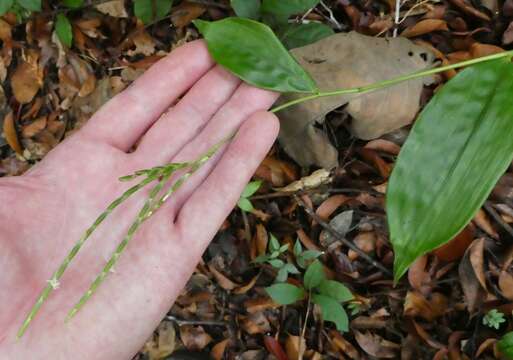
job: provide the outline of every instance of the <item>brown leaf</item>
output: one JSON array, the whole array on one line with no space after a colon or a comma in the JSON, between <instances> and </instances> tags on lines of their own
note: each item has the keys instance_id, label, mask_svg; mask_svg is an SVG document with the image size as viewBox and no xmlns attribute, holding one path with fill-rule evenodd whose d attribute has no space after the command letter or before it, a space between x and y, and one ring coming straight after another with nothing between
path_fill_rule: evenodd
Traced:
<instances>
[{"instance_id":1,"label":"brown leaf","mask_svg":"<svg viewBox=\"0 0 513 360\"><path fill-rule=\"evenodd\" d=\"M331 173L324 169L318 169L311 174L291 183L284 187L275 189L275 190L285 192L295 192L308 189L314 188L330 183L332 180Z\"/></svg>"},{"instance_id":2,"label":"brown leaf","mask_svg":"<svg viewBox=\"0 0 513 360\"><path fill-rule=\"evenodd\" d=\"M228 290L232 290L240 286L240 285L234 282L227 277L219 271L213 265L209 265L208 267L210 271L214 276L215 277L217 282L223 289Z\"/></svg>"},{"instance_id":3,"label":"brown leaf","mask_svg":"<svg viewBox=\"0 0 513 360\"><path fill-rule=\"evenodd\" d=\"M409 82L380 91L363 95L346 95L327 97L299 104L281 111L279 115L281 119L280 142L285 151L302 166L316 165L328 169L338 165L338 152L330 143L326 134L314 126L315 122L322 122L327 113L347 103L346 111L352 116L351 129L354 135L362 139L373 139L410 123L418 112L420 95L424 81L430 82L431 78L417 81ZM404 37L387 39L367 36L354 32L340 33L330 36L310 45L292 50L291 53L315 80L321 91L361 86L413 72L429 67L433 59L431 52L414 44ZM303 96L298 94L287 94L281 97L281 103Z\"/></svg>"},{"instance_id":4,"label":"brown leaf","mask_svg":"<svg viewBox=\"0 0 513 360\"><path fill-rule=\"evenodd\" d=\"M3 135L9 145L17 154L22 155L23 150L19 142L15 127L13 113L11 110L4 118L3 127Z\"/></svg>"},{"instance_id":5,"label":"brown leaf","mask_svg":"<svg viewBox=\"0 0 513 360\"><path fill-rule=\"evenodd\" d=\"M182 2L181 4L173 8L171 16L171 20L175 27L180 28L184 27L190 24L194 20L201 16L205 12L206 8L200 4L186 2Z\"/></svg>"},{"instance_id":6,"label":"brown leaf","mask_svg":"<svg viewBox=\"0 0 513 360\"><path fill-rule=\"evenodd\" d=\"M224 355L225 350L230 341L230 339L226 339L222 341L213 346L212 351L211 349L210 356L215 360L222 360Z\"/></svg>"},{"instance_id":7,"label":"brown leaf","mask_svg":"<svg viewBox=\"0 0 513 360\"><path fill-rule=\"evenodd\" d=\"M471 55L474 59L475 58L486 56L499 53L506 51L505 50L497 46L487 44L475 43L471 45L470 51Z\"/></svg>"},{"instance_id":8,"label":"brown leaf","mask_svg":"<svg viewBox=\"0 0 513 360\"><path fill-rule=\"evenodd\" d=\"M426 269L428 258L427 254L418 258L410 267L408 271L408 280L412 288L421 292L426 286L430 284L431 280L431 277L429 273Z\"/></svg>"},{"instance_id":9,"label":"brown leaf","mask_svg":"<svg viewBox=\"0 0 513 360\"><path fill-rule=\"evenodd\" d=\"M304 353L306 349L306 344L305 339L298 336L290 335L290 333L285 341L285 348L288 359L296 360L297 359L302 359Z\"/></svg>"},{"instance_id":10,"label":"brown leaf","mask_svg":"<svg viewBox=\"0 0 513 360\"><path fill-rule=\"evenodd\" d=\"M450 2L467 14L475 17L485 21L489 21L491 20L489 16L482 12L476 9L470 4L465 0L450 0Z\"/></svg>"},{"instance_id":11,"label":"brown leaf","mask_svg":"<svg viewBox=\"0 0 513 360\"><path fill-rule=\"evenodd\" d=\"M267 249L268 243L268 234L266 228L261 224L257 224L255 234L252 241L253 245L252 248L251 259L254 260L258 256L265 254Z\"/></svg>"},{"instance_id":12,"label":"brown leaf","mask_svg":"<svg viewBox=\"0 0 513 360\"><path fill-rule=\"evenodd\" d=\"M186 325L180 327L180 338L187 350L192 351L200 351L204 349L212 340L211 336L200 326L197 327Z\"/></svg>"},{"instance_id":13,"label":"brown leaf","mask_svg":"<svg viewBox=\"0 0 513 360\"><path fill-rule=\"evenodd\" d=\"M354 360L360 360L360 355L356 348L348 341L345 339L343 337L339 332L333 330L329 333L331 341L336 348L344 355Z\"/></svg>"},{"instance_id":14,"label":"brown leaf","mask_svg":"<svg viewBox=\"0 0 513 360\"><path fill-rule=\"evenodd\" d=\"M504 45L508 45L512 43L513 43L513 22L511 22L508 27L503 34L502 42Z\"/></svg>"},{"instance_id":15,"label":"brown leaf","mask_svg":"<svg viewBox=\"0 0 513 360\"><path fill-rule=\"evenodd\" d=\"M490 236L495 239L498 239L498 234L496 230L494 228L485 212L484 213L483 209L479 209L474 218L473 217L473 222Z\"/></svg>"},{"instance_id":16,"label":"brown leaf","mask_svg":"<svg viewBox=\"0 0 513 360\"><path fill-rule=\"evenodd\" d=\"M469 224L454 238L450 241L444 245L434 250L433 252L439 259L450 262L455 261L461 258L464 254L466 250L472 242L474 237L474 226L471 224Z\"/></svg>"},{"instance_id":17,"label":"brown leaf","mask_svg":"<svg viewBox=\"0 0 513 360\"><path fill-rule=\"evenodd\" d=\"M4 42L8 42L11 40L11 36L12 26L7 22L0 18L0 40L2 40Z\"/></svg>"},{"instance_id":18,"label":"brown leaf","mask_svg":"<svg viewBox=\"0 0 513 360\"><path fill-rule=\"evenodd\" d=\"M327 221L333 212L335 212L340 206L346 202L349 198L343 195L339 194L340 195L335 195L331 196L324 201L319 206L316 210L316 213L322 220Z\"/></svg>"},{"instance_id":19,"label":"brown leaf","mask_svg":"<svg viewBox=\"0 0 513 360\"><path fill-rule=\"evenodd\" d=\"M470 253L469 256L470 261L475 274L480 284L484 290L487 290L486 279L484 268L484 244L485 238L481 238L474 241L469 248Z\"/></svg>"},{"instance_id":20,"label":"brown leaf","mask_svg":"<svg viewBox=\"0 0 513 360\"><path fill-rule=\"evenodd\" d=\"M268 335L264 336L264 344L267 350L279 360L289 360L285 352L279 342L274 338Z\"/></svg>"},{"instance_id":21,"label":"brown leaf","mask_svg":"<svg viewBox=\"0 0 513 360\"><path fill-rule=\"evenodd\" d=\"M272 184L273 187L282 187L288 184L297 179L297 173L295 167L291 164L287 162L277 159L271 156L267 156L262 162L256 171L255 176L263 179Z\"/></svg>"},{"instance_id":22,"label":"brown leaf","mask_svg":"<svg viewBox=\"0 0 513 360\"><path fill-rule=\"evenodd\" d=\"M297 231L297 234L300 241L305 248L309 250L315 250L319 251L321 250L311 239L304 231L305 230L301 229Z\"/></svg>"},{"instance_id":23,"label":"brown leaf","mask_svg":"<svg viewBox=\"0 0 513 360\"><path fill-rule=\"evenodd\" d=\"M400 349L400 345L386 340L379 335L368 332L362 333L364 332L355 331L355 338L360 347L368 354L375 357L380 358L397 358L397 350Z\"/></svg>"},{"instance_id":24,"label":"brown leaf","mask_svg":"<svg viewBox=\"0 0 513 360\"><path fill-rule=\"evenodd\" d=\"M475 358L477 359L481 358L481 356L486 350L491 349L493 352L493 348L496 343L497 343L497 339L493 338L489 338L482 342L479 347L475 354Z\"/></svg>"},{"instance_id":25,"label":"brown leaf","mask_svg":"<svg viewBox=\"0 0 513 360\"><path fill-rule=\"evenodd\" d=\"M446 297L440 293L432 293L429 300L417 291L408 291L405 299L404 308L404 315L412 317L420 317L428 321L432 321L435 319L444 315L447 309L448 301Z\"/></svg>"},{"instance_id":26,"label":"brown leaf","mask_svg":"<svg viewBox=\"0 0 513 360\"><path fill-rule=\"evenodd\" d=\"M268 309L272 309L280 307L281 306L270 299L269 297L256 297L258 298L253 298L249 299L244 302L244 307L248 313L254 313L259 311L263 311Z\"/></svg>"},{"instance_id":27,"label":"brown leaf","mask_svg":"<svg viewBox=\"0 0 513 360\"><path fill-rule=\"evenodd\" d=\"M393 142L388 140L382 139L376 139L368 142L364 147L364 148L383 152L388 153L394 155L398 155L400 151L400 146Z\"/></svg>"},{"instance_id":28,"label":"brown leaf","mask_svg":"<svg viewBox=\"0 0 513 360\"><path fill-rule=\"evenodd\" d=\"M38 61L38 54L32 52L27 54L27 59L19 63L14 72L11 78L11 83L14 95L16 99L19 103L24 104L31 102L43 84L43 71L39 68Z\"/></svg>"},{"instance_id":29,"label":"brown leaf","mask_svg":"<svg viewBox=\"0 0 513 360\"><path fill-rule=\"evenodd\" d=\"M478 240L476 240L467 250L465 254L461 260L458 268L458 272L466 304L469 312L473 313L476 308L483 302L486 295L486 291L482 288L473 268L472 264L470 260L471 249Z\"/></svg>"},{"instance_id":30,"label":"brown leaf","mask_svg":"<svg viewBox=\"0 0 513 360\"><path fill-rule=\"evenodd\" d=\"M47 124L47 116L43 116L36 119L31 123L30 124L23 127L22 132L22 136L26 138L29 138L34 136L40 132L42 130L46 128Z\"/></svg>"},{"instance_id":31,"label":"brown leaf","mask_svg":"<svg viewBox=\"0 0 513 360\"><path fill-rule=\"evenodd\" d=\"M376 234L372 231L368 232L362 232L357 235L353 240L354 244L366 254L372 253L376 248L376 243L377 241ZM348 255L349 259L353 261L359 257L358 253L352 250L348 250Z\"/></svg>"},{"instance_id":32,"label":"brown leaf","mask_svg":"<svg viewBox=\"0 0 513 360\"><path fill-rule=\"evenodd\" d=\"M151 360L159 360L164 359L168 356L174 352L175 348L176 336L175 329L172 323L165 321L158 326L156 332L158 335L158 339L155 340L153 339L147 342L142 350L147 353L150 359Z\"/></svg>"},{"instance_id":33,"label":"brown leaf","mask_svg":"<svg viewBox=\"0 0 513 360\"><path fill-rule=\"evenodd\" d=\"M501 271L499 278L498 284L503 296L508 299L508 300L513 301L513 275L505 271Z\"/></svg>"},{"instance_id":34,"label":"brown leaf","mask_svg":"<svg viewBox=\"0 0 513 360\"><path fill-rule=\"evenodd\" d=\"M102 13L113 17L122 18L126 18L128 17L123 0L113 0L97 5L96 4L96 9Z\"/></svg>"},{"instance_id":35,"label":"brown leaf","mask_svg":"<svg viewBox=\"0 0 513 360\"><path fill-rule=\"evenodd\" d=\"M249 315L241 322L241 326L243 330L249 334L253 335L258 334L263 334L267 333L271 331L271 327L269 322L267 318L263 312L257 312Z\"/></svg>"},{"instance_id":36,"label":"brown leaf","mask_svg":"<svg viewBox=\"0 0 513 360\"><path fill-rule=\"evenodd\" d=\"M249 290L253 288L259 276L258 274L252 278L246 285L243 285L234 289L233 293L239 295L247 293Z\"/></svg>"},{"instance_id":37,"label":"brown leaf","mask_svg":"<svg viewBox=\"0 0 513 360\"><path fill-rule=\"evenodd\" d=\"M401 36L408 37L414 37L430 33L436 31L450 31L445 20L437 19L426 19L418 22L414 25L401 33Z\"/></svg>"},{"instance_id":38,"label":"brown leaf","mask_svg":"<svg viewBox=\"0 0 513 360\"><path fill-rule=\"evenodd\" d=\"M412 320L412 322L418 335L429 345L433 348L437 349L441 349L445 348L445 345L444 345L439 342L435 340L427 333L425 329L416 322Z\"/></svg>"}]
</instances>

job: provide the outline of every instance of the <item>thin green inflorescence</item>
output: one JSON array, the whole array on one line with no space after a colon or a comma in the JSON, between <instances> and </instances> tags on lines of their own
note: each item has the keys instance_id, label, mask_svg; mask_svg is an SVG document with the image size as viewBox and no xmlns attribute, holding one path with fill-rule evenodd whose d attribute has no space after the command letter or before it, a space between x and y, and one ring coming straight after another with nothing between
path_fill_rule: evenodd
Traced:
<instances>
[{"instance_id":1,"label":"thin green inflorescence","mask_svg":"<svg viewBox=\"0 0 513 360\"><path fill-rule=\"evenodd\" d=\"M95 230L115 208L141 189L154 181L159 180L158 184L152 189L148 198L133 224L130 227L124 239L118 246L102 271L91 285L89 289L70 312L66 319L73 317L92 295L103 281L142 223L164 204L167 199L196 171L214 155L222 145L229 141L234 136L233 135L214 145L209 151L194 162L178 164L174 163L138 171L131 175L121 177L120 181L129 181L141 176L147 176L140 183L130 188L121 196L110 204L107 209L103 212L87 230L82 237L75 245L49 281L24 321L18 332L17 337L20 338L25 332L30 323L52 291L58 286L58 282L70 263L86 241ZM365 86L326 92L320 92L297 99L291 101L271 109L274 113L300 103L324 97L346 94L362 94L391 86L406 81L431 75L449 70L484 62L513 56L513 51L507 51L458 63L426 70L375 83ZM156 198L174 171L185 168L190 169L171 185L161 198Z\"/></svg>"}]
</instances>

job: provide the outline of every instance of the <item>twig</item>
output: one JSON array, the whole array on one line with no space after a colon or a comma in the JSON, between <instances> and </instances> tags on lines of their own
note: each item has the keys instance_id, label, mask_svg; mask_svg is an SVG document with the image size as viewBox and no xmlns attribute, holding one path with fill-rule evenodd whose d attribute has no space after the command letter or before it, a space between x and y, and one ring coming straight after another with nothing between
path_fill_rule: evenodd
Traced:
<instances>
[{"instance_id":1,"label":"twig","mask_svg":"<svg viewBox=\"0 0 513 360\"><path fill-rule=\"evenodd\" d=\"M330 225L323 220L297 196L294 197L297 203L303 207L309 216L310 216L337 240L341 242L355 252L362 258L370 264L378 269L388 276L392 276L392 272L391 272L383 265L372 258L352 243L339 233Z\"/></svg>"},{"instance_id":2,"label":"twig","mask_svg":"<svg viewBox=\"0 0 513 360\"><path fill-rule=\"evenodd\" d=\"M211 326L217 326L228 327L227 323L223 321L207 320L182 320L170 315L169 315L164 318L175 323L179 326L188 325L196 326L200 325Z\"/></svg>"},{"instance_id":3,"label":"twig","mask_svg":"<svg viewBox=\"0 0 513 360\"><path fill-rule=\"evenodd\" d=\"M303 354L305 349L303 349L303 341L302 341L305 337L307 324L310 311L311 303L311 292L310 290L308 297L307 310L305 316L305 320L302 328L301 335L298 340L299 341L298 348L298 360L302 360L303 358Z\"/></svg>"},{"instance_id":4,"label":"twig","mask_svg":"<svg viewBox=\"0 0 513 360\"><path fill-rule=\"evenodd\" d=\"M394 38L397 37L398 33L398 29L400 18L401 0L396 0L395 12L394 25L393 36Z\"/></svg>"}]
</instances>

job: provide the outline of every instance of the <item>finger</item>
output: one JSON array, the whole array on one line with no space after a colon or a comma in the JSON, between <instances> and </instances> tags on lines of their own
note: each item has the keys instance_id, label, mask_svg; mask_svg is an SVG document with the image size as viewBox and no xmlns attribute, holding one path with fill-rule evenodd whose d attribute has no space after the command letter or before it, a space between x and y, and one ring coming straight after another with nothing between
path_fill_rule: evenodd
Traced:
<instances>
[{"instance_id":1,"label":"finger","mask_svg":"<svg viewBox=\"0 0 513 360\"><path fill-rule=\"evenodd\" d=\"M107 143L124 151L128 151L144 133L175 100L187 90L211 68L214 64L203 41L194 41L180 47L158 62L147 71L129 87L106 104L89 120L82 130L82 134Z\"/></svg>"},{"instance_id":2,"label":"finger","mask_svg":"<svg viewBox=\"0 0 513 360\"><path fill-rule=\"evenodd\" d=\"M198 241L199 247L204 247L215 234L238 200L242 191L271 147L279 131L279 122L275 115L267 112L258 112L253 115L241 128L232 143L231 143L215 168L205 181L201 184L184 205L177 216L176 225L183 238Z\"/></svg>"},{"instance_id":3,"label":"finger","mask_svg":"<svg viewBox=\"0 0 513 360\"><path fill-rule=\"evenodd\" d=\"M274 102L279 94L249 86L246 84L242 84L232 97L205 127L197 137L183 148L171 161L174 162L184 162L194 160L206 153L214 145L221 141L235 132L251 115L260 110L267 110ZM175 194L171 197L166 205L166 212L173 214L179 209L194 190L208 175L219 159L218 155L203 166L191 177L187 180Z\"/></svg>"},{"instance_id":4,"label":"finger","mask_svg":"<svg viewBox=\"0 0 513 360\"><path fill-rule=\"evenodd\" d=\"M134 155L138 158L137 163L143 168L159 165L168 161L192 138L199 133L202 128L231 96L241 81L218 65L201 78L177 104L154 124L143 137Z\"/></svg>"}]
</instances>

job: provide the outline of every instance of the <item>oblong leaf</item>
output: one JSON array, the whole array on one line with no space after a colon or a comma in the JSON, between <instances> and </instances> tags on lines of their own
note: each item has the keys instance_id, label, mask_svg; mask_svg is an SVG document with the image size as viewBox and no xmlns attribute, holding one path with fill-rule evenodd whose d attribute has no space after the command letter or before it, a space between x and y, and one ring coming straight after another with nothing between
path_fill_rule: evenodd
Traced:
<instances>
[{"instance_id":1,"label":"oblong leaf","mask_svg":"<svg viewBox=\"0 0 513 360\"><path fill-rule=\"evenodd\" d=\"M262 183L262 181L258 180L250 182L249 182L244 189L241 195L241 197L246 198L253 195L260 187Z\"/></svg>"},{"instance_id":2,"label":"oblong leaf","mask_svg":"<svg viewBox=\"0 0 513 360\"><path fill-rule=\"evenodd\" d=\"M314 7L321 1L319 0L263 0L262 7L262 11L274 14L280 15L284 15L288 16L305 12Z\"/></svg>"},{"instance_id":3,"label":"oblong leaf","mask_svg":"<svg viewBox=\"0 0 513 360\"><path fill-rule=\"evenodd\" d=\"M510 102L513 97L513 64L509 61L502 59L479 64L464 70L445 85L433 98L421 113L400 153L389 181L386 204L389 229L395 255L394 268L394 277L396 281L404 274L411 263L418 257L449 241L463 229L483 203L500 177L513 159L513 107Z\"/></svg>"},{"instance_id":4,"label":"oblong leaf","mask_svg":"<svg viewBox=\"0 0 513 360\"><path fill-rule=\"evenodd\" d=\"M246 18L257 19L260 17L261 0L231 0L230 3L235 12L237 16Z\"/></svg>"},{"instance_id":5,"label":"oblong leaf","mask_svg":"<svg viewBox=\"0 0 513 360\"><path fill-rule=\"evenodd\" d=\"M353 299L354 297L350 290L345 286L338 281L330 280L323 280L320 284L318 288L319 292L323 295L330 297L338 302L345 302Z\"/></svg>"},{"instance_id":6,"label":"oblong leaf","mask_svg":"<svg viewBox=\"0 0 513 360\"><path fill-rule=\"evenodd\" d=\"M71 47L72 43L73 37L72 27L70 22L67 17L63 14L58 14L56 19L55 26L55 30L57 34L59 39L62 43L68 47Z\"/></svg>"},{"instance_id":7,"label":"oblong leaf","mask_svg":"<svg viewBox=\"0 0 513 360\"><path fill-rule=\"evenodd\" d=\"M1 0L0 3L0 16L5 14L6 12L10 10L13 4L13 0Z\"/></svg>"},{"instance_id":8,"label":"oblong leaf","mask_svg":"<svg viewBox=\"0 0 513 360\"><path fill-rule=\"evenodd\" d=\"M273 300L277 303L284 305L288 305L296 302L304 298L304 291L303 289L288 283L282 283L278 284L275 284L269 287L265 288L266 291Z\"/></svg>"},{"instance_id":9,"label":"oblong leaf","mask_svg":"<svg viewBox=\"0 0 513 360\"><path fill-rule=\"evenodd\" d=\"M305 288L309 290L315 288L320 285L320 284L326 277L322 263L318 260L316 260L311 264L309 265L305 273L304 280L304 284Z\"/></svg>"},{"instance_id":10,"label":"oblong leaf","mask_svg":"<svg viewBox=\"0 0 513 360\"><path fill-rule=\"evenodd\" d=\"M17 3L23 7L24 9L32 11L41 11L41 0L17 0Z\"/></svg>"},{"instance_id":11,"label":"oblong leaf","mask_svg":"<svg viewBox=\"0 0 513 360\"><path fill-rule=\"evenodd\" d=\"M227 18L222 20L210 22L195 19L194 23L206 40L209 51L215 61L245 81L252 85L262 88L280 92L301 92L310 93L319 91L314 81L302 68L288 52L269 27L256 21L242 18Z\"/></svg>"},{"instance_id":12,"label":"oblong leaf","mask_svg":"<svg viewBox=\"0 0 513 360\"><path fill-rule=\"evenodd\" d=\"M154 21L159 20L165 17L169 12L173 4L173 0L134 0L134 14L145 24L149 24Z\"/></svg>"},{"instance_id":13,"label":"oblong leaf","mask_svg":"<svg viewBox=\"0 0 513 360\"><path fill-rule=\"evenodd\" d=\"M504 335L500 341L498 343L498 348L501 353L508 359L512 359L513 360L513 332L508 332L508 333Z\"/></svg>"}]
</instances>

